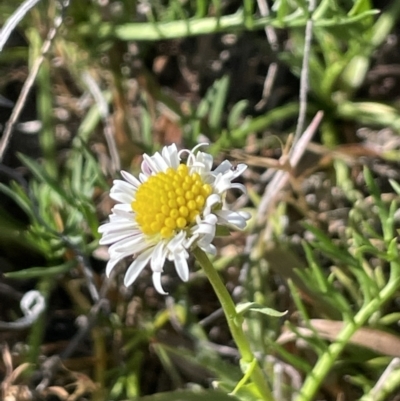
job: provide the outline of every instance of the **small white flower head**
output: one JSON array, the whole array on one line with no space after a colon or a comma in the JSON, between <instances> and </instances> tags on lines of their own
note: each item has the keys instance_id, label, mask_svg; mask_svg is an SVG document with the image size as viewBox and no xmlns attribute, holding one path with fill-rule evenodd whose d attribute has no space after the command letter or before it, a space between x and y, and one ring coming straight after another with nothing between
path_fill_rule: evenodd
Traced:
<instances>
[{"instance_id":1,"label":"small white flower head","mask_svg":"<svg viewBox=\"0 0 400 401\"><path fill-rule=\"evenodd\" d=\"M173 262L180 278L184 281L189 279L188 259L190 250L197 247L208 253L215 254L216 250L212 243L216 233L217 224L242 229L251 215L244 212L231 211L225 201L225 193L233 187L245 192L245 186L231 182L245 171L247 165L239 164L235 169L227 159L214 170L212 170L213 159L211 155L197 150L200 145L191 150L184 149L178 152L175 144L163 148L162 153L156 153L152 156L144 155L138 179L123 170L121 173L124 180L115 180L111 189L110 196L119 203L114 206L109 222L99 227L99 232L103 235L99 244L112 244L109 249L110 258L105 273L109 275L114 266L125 257L133 256L134 260L127 269L124 281L126 286L131 285L149 262L153 273L153 284L159 293L165 294L161 284L161 275L166 259ZM186 165L180 158L187 153Z\"/></svg>"}]
</instances>

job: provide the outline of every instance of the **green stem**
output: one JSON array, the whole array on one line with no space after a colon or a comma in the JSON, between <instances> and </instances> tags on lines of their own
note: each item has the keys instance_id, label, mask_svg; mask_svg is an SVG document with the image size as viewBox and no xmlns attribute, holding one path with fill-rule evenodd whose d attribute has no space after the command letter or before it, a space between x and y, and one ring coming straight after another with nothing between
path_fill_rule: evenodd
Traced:
<instances>
[{"instance_id":1,"label":"green stem","mask_svg":"<svg viewBox=\"0 0 400 401\"><path fill-rule=\"evenodd\" d=\"M378 297L372 300L361 308L352 321L347 323L338 335L336 339L322 355L307 378L296 401L309 401L313 400L319 388L340 354L356 331L361 328L370 317L374 313L399 289L399 280L394 278L382 289Z\"/></svg>"},{"instance_id":2,"label":"green stem","mask_svg":"<svg viewBox=\"0 0 400 401\"><path fill-rule=\"evenodd\" d=\"M199 263L203 269L215 292L220 302L226 317L230 331L241 355L242 361L246 366L251 366L251 365L255 359L249 343L244 333L241 323L241 317L237 314L234 302L222 281L218 273L215 269L207 256L200 248L196 248L193 253ZM260 366L257 362L251 374L251 379L257 388L263 400L268 401L273 401L272 395Z\"/></svg>"}]
</instances>

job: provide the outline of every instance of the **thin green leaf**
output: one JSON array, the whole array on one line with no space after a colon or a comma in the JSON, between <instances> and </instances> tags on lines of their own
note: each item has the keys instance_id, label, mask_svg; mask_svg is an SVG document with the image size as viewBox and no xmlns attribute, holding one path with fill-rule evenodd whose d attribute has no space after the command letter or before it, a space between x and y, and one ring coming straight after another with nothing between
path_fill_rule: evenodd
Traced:
<instances>
[{"instance_id":1,"label":"thin green leaf","mask_svg":"<svg viewBox=\"0 0 400 401\"><path fill-rule=\"evenodd\" d=\"M255 302L247 302L245 303L240 303L236 306L236 310L239 315L241 315L248 311L252 311L275 317L281 317L287 314L287 311L281 312L278 311L271 308L265 307Z\"/></svg>"},{"instance_id":2,"label":"thin green leaf","mask_svg":"<svg viewBox=\"0 0 400 401\"><path fill-rule=\"evenodd\" d=\"M240 119L241 119L243 113L248 106L249 102L246 100L242 100L238 102L232 107L232 108L228 117L228 127L231 131L232 130L238 127L240 123Z\"/></svg>"},{"instance_id":3,"label":"thin green leaf","mask_svg":"<svg viewBox=\"0 0 400 401\"><path fill-rule=\"evenodd\" d=\"M66 273L74 267L76 266L77 262L73 260L57 266L47 267L33 267L26 269L14 272L5 273L4 275L8 278L17 279L29 279L38 278L51 277L60 274Z\"/></svg>"},{"instance_id":4,"label":"thin green leaf","mask_svg":"<svg viewBox=\"0 0 400 401\"><path fill-rule=\"evenodd\" d=\"M18 156L23 163L24 163L40 182L45 183L55 191L58 195L69 203L74 204L74 199L65 192L61 187L59 181L50 177L38 163L25 155L19 153Z\"/></svg>"},{"instance_id":5,"label":"thin green leaf","mask_svg":"<svg viewBox=\"0 0 400 401\"><path fill-rule=\"evenodd\" d=\"M221 127L223 112L227 96L229 85L230 80L228 75L225 75L219 80L215 83L213 93L213 99L209 117L209 125L214 131L218 131Z\"/></svg>"},{"instance_id":6,"label":"thin green leaf","mask_svg":"<svg viewBox=\"0 0 400 401\"><path fill-rule=\"evenodd\" d=\"M28 199L25 199L10 188L5 185L2 183L0 183L0 192L2 192L16 202L27 215L33 220L34 216L31 209L31 205L28 203Z\"/></svg>"}]
</instances>

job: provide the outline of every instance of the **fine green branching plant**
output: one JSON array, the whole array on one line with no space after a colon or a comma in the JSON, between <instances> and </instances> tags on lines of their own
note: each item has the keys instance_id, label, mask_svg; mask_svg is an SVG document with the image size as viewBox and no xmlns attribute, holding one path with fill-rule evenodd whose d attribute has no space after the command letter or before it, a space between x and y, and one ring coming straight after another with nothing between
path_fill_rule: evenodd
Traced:
<instances>
[{"instance_id":1,"label":"fine green branching plant","mask_svg":"<svg viewBox=\"0 0 400 401\"><path fill-rule=\"evenodd\" d=\"M373 363L373 353L360 354L355 346L366 347L379 353L394 356L391 352L378 346L376 336L386 336L390 331L390 323L398 320L398 314L392 311L392 304L400 289L399 264L395 215L398 209L398 200L395 196L389 201L384 201L370 171L366 168L364 172L365 181L370 194L368 205L364 198L356 201L349 214L349 222L345 232L345 237L340 240L333 240L322 231L311 225L305 226L315 239L303 243L307 266L296 269L296 275L301 281L289 280L293 300L300 315L301 324L306 330L291 324L287 327L298 337L304 340L315 353L316 359L314 366L304 364L302 360L288 354L278 347L277 352L304 373L305 379L295 399L303 401L314 399L329 375L345 363L344 354L349 358L347 365L358 358L371 368L377 380L382 372L382 364L389 363L387 357ZM376 390L373 382L362 376L364 399L377 399L387 393L388 388ZM304 300L304 291L313 296L313 311L309 308ZM361 387L361 376L348 374L355 386ZM392 183L394 189L398 192L398 184ZM315 318L315 311L319 312L319 320Z\"/></svg>"}]
</instances>

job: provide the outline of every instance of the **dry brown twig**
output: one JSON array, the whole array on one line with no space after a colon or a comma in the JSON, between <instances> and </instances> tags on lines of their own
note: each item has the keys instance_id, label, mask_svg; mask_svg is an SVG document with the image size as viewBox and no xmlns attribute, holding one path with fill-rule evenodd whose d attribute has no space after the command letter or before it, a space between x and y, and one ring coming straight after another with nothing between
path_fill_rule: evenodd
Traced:
<instances>
[{"instance_id":1,"label":"dry brown twig","mask_svg":"<svg viewBox=\"0 0 400 401\"><path fill-rule=\"evenodd\" d=\"M265 220L268 211L274 200L275 200L279 193L285 186L288 182L290 177L290 171L296 167L305 151L309 142L310 142L316 131L323 117L323 112L319 111L314 118L311 123L291 150L289 158L285 155L283 155L284 160L281 164L284 169L277 171L267 187L263 195L257 211L257 223L262 224Z\"/></svg>"},{"instance_id":2,"label":"dry brown twig","mask_svg":"<svg viewBox=\"0 0 400 401\"><path fill-rule=\"evenodd\" d=\"M62 15L64 11L69 5L69 0L65 0L61 2L62 10L61 15L55 18L53 27L49 31L46 39L42 46L39 57L34 62L27 78L24 84L18 99L4 130L3 135L0 141L0 163L2 162L7 148L10 142L14 127L25 105L29 93L32 88L45 57L49 51L52 43L60 26L61 26L63 20Z\"/></svg>"},{"instance_id":3,"label":"dry brown twig","mask_svg":"<svg viewBox=\"0 0 400 401\"><path fill-rule=\"evenodd\" d=\"M323 117L323 112L319 111L315 116L311 123L300 138L298 142L293 145L290 152L284 152L280 160L262 158L265 167L277 170L273 172L273 177L266 188L257 210L256 221L258 226L262 226L267 218L268 212L282 189L286 186L290 179L293 170L299 162L318 127ZM244 254L250 254L253 249L258 238L258 235L253 233L247 236ZM250 262L245 262L240 272L239 282L245 286L249 272L250 266ZM268 230L265 230L265 236L269 235Z\"/></svg>"},{"instance_id":4,"label":"dry brown twig","mask_svg":"<svg viewBox=\"0 0 400 401\"><path fill-rule=\"evenodd\" d=\"M6 374L1 384L1 399L5 401L27 401L32 399L32 394L28 386L22 383L18 384L15 383L24 371L30 367L30 363L24 363L20 365L14 369L12 359L11 353L7 344L2 345L2 357L4 365L6 370Z\"/></svg>"},{"instance_id":5,"label":"dry brown twig","mask_svg":"<svg viewBox=\"0 0 400 401\"><path fill-rule=\"evenodd\" d=\"M273 86L277 75L278 69L278 64L275 62L273 62L269 65L267 74L264 83L262 97L260 101L255 105L255 109L259 110L264 107L267 102L272 91ZM273 52L278 52L278 42L277 35L274 28L270 25L265 26L265 31L268 42ZM261 15L265 17L269 16L270 12L269 7L266 0L257 0L257 4Z\"/></svg>"},{"instance_id":6,"label":"dry brown twig","mask_svg":"<svg viewBox=\"0 0 400 401\"><path fill-rule=\"evenodd\" d=\"M101 91L97 83L88 71L82 74L82 78L88 88L96 103L104 125L104 135L106 140L110 155L111 159L111 167L114 174L121 169L121 163L115 139L115 135L113 125L109 113L109 109L108 104Z\"/></svg>"},{"instance_id":7,"label":"dry brown twig","mask_svg":"<svg viewBox=\"0 0 400 401\"><path fill-rule=\"evenodd\" d=\"M312 18L308 18L306 26L305 35L304 53L303 58L300 80L300 91L299 98L300 106L296 130L294 138L294 147L299 140L302 134L305 122L306 117L307 105L307 98L309 86L309 61L311 49L311 45L313 33L313 22ZM309 0L309 12L312 13L315 8L315 0Z\"/></svg>"},{"instance_id":8,"label":"dry brown twig","mask_svg":"<svg viewBox=\"0 0 400 401\"><path fill-rule=\"evenodd\" d=\"M109 307L109 301L107 298L107 294L109 287L112 282L114 274L112 274L110 278L104 281L98 295L99 295L98 300L94 303L89 312L82 321L78 331L61 354L48 359L47 364L42 366L42 370L43 378L36 388L39 393L42 393L47 388L48 388L53 377L61 366L61 361L67 359L74 353L76 349L88 332L96 323L98 316L101 311L108 311Z\"/></svg>"}]
</instances>

